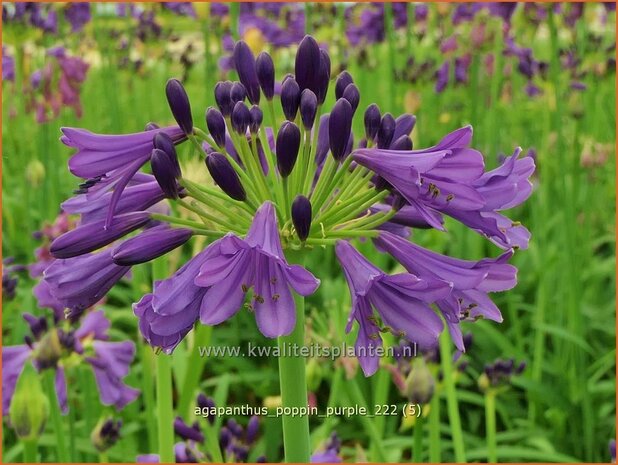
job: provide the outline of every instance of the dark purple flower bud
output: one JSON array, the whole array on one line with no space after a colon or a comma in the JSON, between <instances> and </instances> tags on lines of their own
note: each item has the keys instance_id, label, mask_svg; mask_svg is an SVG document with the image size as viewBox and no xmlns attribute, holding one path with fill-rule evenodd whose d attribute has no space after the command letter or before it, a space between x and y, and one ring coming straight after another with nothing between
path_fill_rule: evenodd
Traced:
<instances>
[{"instance_id":1,"label":"dark purple flower bud","mask_svg":"<svg viewBox=\"0 0 618 465\"><path fill-rule=\"evenodd\" d=\"M256 459L256 463L267 463L267 459L263 454Z\"/></svg>"},{"instance_id":2,"label":"dark purple flower bud","mask_svg":"<svg viewBox=\"0 0 618 465\"><path fill-rule=\"evenodd\" d=\"M160 149L154 149L150 157L152 172L161 189L168 198L174 199L178 198L177 170L176 165L179 162L169 154Z\"/></svg>"},{"instance_id":3,"label":"dark purple flower bud","mask_svg":"<svg viewBox=\"0 0 618 465\"><path fill-rule=\"evenodd\" d=\"M353 111L349 102L345 99L339 99L335 104L330 114L329 121L329 144L332 154L336 161L341 161L345 153L348 143L350 135L352 123Z\"/></svg>"},{"instance_id":4,"label":"dark purple flower bud","mask_svg":"<svg viewBox=\"0 0 618 465\"><path fill-rule=\"evenodd\" d=\"M413 148L413 143L410 137L406 135L403 135L395 141L390 145L390 150L405 151L412 150Z\"/></svg>"},{"instance_id":5,"label":"dark purple flower bud","mask_svg":"<svg viewBox=\"0 0 618 465\"><path fill-rule=\"evenodd\" d=\"M206 165L213 179L225 193L235 200L242 201L246 200L246 193L238 175L230 163L225 156L217 152L212 152L205 158Z\"/></svg>"},{"instance_id":6,"label":"dark purple flower bud","mask_svg":"<svg viewBox=\"0 0 618 465\"><path fill-rule=\"evenodd\" d=\"M247 447L240 444L235 444L231 447L235 462L241 463L245 462L248 457L248 455L249 451Z\"/></svg>"},{"instance_id":7,"label":"dark purple flower bud","mask_svg":"<svg viewBox=\"0 0 618 465\"><path fill-rule=\"evenodd\" d=\"M247 44L243 41L238 41L235 46L233 53L234 64L240 80L246 89L247 97L252 104L259 104L260 96L260 90L255 59L251 50Z\"/></svg>"},{"instance_id":8,"label":"dark purple flower bud","mask_svg":"<svg viewBox=\"0 0 618 465\"><path fill-rule=\"evenodd\" d=\"M82 225L60 236L51 243L50 251L53 257L62 259L74 257L85 254L103 247L137 229L147 224L150 219L150 214L147 212L132 212L115 216L111 225L106 228L106 220L104 219Z\"/></svg>"},{"instance_id":9,"label":"dark purple flower bud","mask_svg":"<svg viewBox=\"0 0 618 465\"><path fill-rule=\"evenodd\" d=\"M371 141L375 140L379 130L381 121L381 115L379 107L375 104L370 104L367 108L364 115L364 119L365 133L368 140Z\"/></svg>"},{"instance_id":10,"label":"dark purple flower bud","mask_svg":"<svg viewBox=\"0 0 618 465\"><path fill-rule=\"evenodd\" d=\"M288 177L292 171L296 162L300 145L300 129L293 123L288 121L283 123L277 135L276 144L276 149L277 165L280 175L284 178Z\"/></svg>"},{"instance_id":11,"label":"dark purple flower bud","mask_svg":"<svg viewBox=\"0 0 618 465\"><path fill-rule=\"evenodd\" d=\"M342 71L337 78L335 86L335 95L337 100L343 97L344 90L348 87L347 86L353 83L353 79L351 75L346 71Z\"/></svg>"},{"instance_id":12,"label":"dark purple flower bud","mask_svg":"<svg viewBox=\"0 0 618 465\"><path fill-rule=\"evenodd\" d=\"M300 104L300 112L302 121L305 128L309 130L312 128L316 117L318 101L316 95L309 89L304 89L301 95Z\"/></svg>"},{"instance_id":13,"label":"dark purple flower bud","mask_svg":"<svg viewBox=\"0 0 618 465\"><path fill-rule=\"evenodd\" d=\"M231 116L232 124L233 128L238 134L245 135L251 119L251 115L249 110L246 105L242 102L237 102L232 112Z\"/></svg>"},{"instance_id":14,"label":"dark purple flower bud","mask_svg":"<svg viewBox=\"0 0 618 465\"><path fill-rule=\"evenodd\" d=\"M235 82L232 86L230 92L230 97L234 105L235 103L244 101L247 95L246 89L244 85L239 82Z\"/></svg>"},{"instance_id":15,"label":"dark purple flower bud","mask_svg":"<svg viewBox=\"0 0 618 465\"><path fill-rule=\"evenodd\" d=\"M301 92L300 87L294 78L288 78L283 82L281 90L281 103L285 118L292 122L295 118L299 107Z\"/></svg>"},{"instance_id":16,"label":"dark purple flower bud","mask_svg":"<svg viewBox=\"0 0 618 465\"><path fill-rule=\"evenodd\" d=\"M224 117L220 111L213 107L209 107L206 113L206 123L209 131L216 144L220 147L225 147L226 139L226 125Z\"/></svg>"},{"instance_id":17,"label":"dark purple flower bud","mask_svg":"<svg viewBox=\"0 0 618 465\"><path fill-rule=\"evenodd\" d=\"M160 132L155 135L153 140L153 144L155 149L160 149L167 153L171 160L174 165L174 174L176 178L181 177L181 170L180 165L178 161L177 155L174 143L170 136L164 132Z\"/></svg>"},{"instance_id":18,"label":"dark purple flower bud","mask_svg":"<svg viewBox=\"0 0 618 465\"><path fill-rule=\"evenodd\" d=\"M226 426L228 430L232 433L232 435L239 439L243 436L243 429L241 425L237 423L235 419L232 418L227 421Z\"/></svg>"},{"instance_id":19,"label":"dark purple flower bud","mask_svg":"<svg viewBox=\"0 0 618 465\"><path fill-rule=\"evenodd\" d=\"M231 98L231 91L233 84L231 81L222 81L215 84L214 94L216 103L224 117L229 117L233 109L234 105Z\"/></svg>"},{"instance_id":20,"label":"dark purple flower bud","mask_svg":"<svg viewBox=\"0 0 618 465\"><path fill-rule=\"evenodd\" d=\"M159 129L160 127L159 125L153 122L148 122L145 127L145 131L156 130L154 129Z\"/></svg>"},{"instance_id":21,"label":"dark purple flower bud","mask_svg":"<svg viewBox=\"0 0 618 465\"><path fill-rule=\"evenodd\" d=\"M360 94L358 89L356 85L352 83L347 86L344 91L341 97L348 101L352 107L353 112L355 112L359 104L360 100Z\"/></svg>"},{"instance_id":22,"label":"dark purple flower bud","mask_svg":"<svg viewBox=\"0 0 618 465\"><path fill-rule=\"evenodd\" d=\"M120 430L122 426L122 421L109 418L103 421L100 421L95 427L91 434L91 440L96 449L102 453L114 445L120 438Z\"/></svg>"},{"instance_id":23,"label":"dark purple flower bud","mask_svg":"<svg viewBox=\"0 0 618 465\"><path fill-rule=\"evenodd\" d=\"M232 439L232 435L230 431L225 427L224 427L220 429L219 438L219 442L221 449L225 450L228 446L230 443Z\"/></svg>"},{"instance_id":24,"label":"dark purple flower bud","mask_svg":"<svg viewBox=\"0 0 618 465\"><path fill-rule=\"evenodd\" d=\"M291 207L291 215L294 226L301 241L305 241L309 235L312 219L312 208L310 200L306 197L302 195L298 195L294 200Z\"/></svg>"},{"instance_id":25,"label":"dark purple flower bud","mask_svg":"<svg viewBox=\"0 0 618 465\"><path fill-rule=\"evenodd\" d=\"M200 443L204 443L204 435L202 434L198 424L196 422L191 426L187 425L180 417L176 417L174 421L174 432L184 440L191 440Z\"/></svg>"},{"instance_id":26,"label":"dark purple flower bud","mask_svg":"<svg viewBox=\"0 0 618 465\"><path fill-rule=\"evenodd\" d=\"M307 34L301 42L297 50L295 64L295 77L301 91L308 88L317 93L318 76L319 74L322 56L318 45L314 38Z\"/></svg>"},{"instance_id":27,"label":"dark purple flower bud","mask_svg":"<svg viewBox=\"0 0 618 465\"><path fill-rule=\"evenodd\" d=\"M259 106L254 105L250 110L250 122L249 126L251 134L257 134L262 123L263 119L263 113Z\"/></svg>"},{"instance_id":28,"label":"dark purple flower bud","mask_svg":"<svg viewBox=\"0 0 618 465\"><path fill-rule=\"evenodd\" d=\"M171 228L164 225L152 228L145 231L140 234L125 241L115 248L112 253L112 258L115 264L126 266L130 266L150 261L167 253L183 245L192 235L192 230L184 228Z\"/></svg>"},{"instance_id":29,"label":"dark purple flower bud","mask_svg":"<svg viewBox=\"0 0 618 465\"><path fill-rule=\"evenodd\" d=\"M186 135L192 134L193 130L193 121L189 99L183 85L176 79L171 79L167 81L166 88L166 94L169 106L178 125Z\"/></svg>"},{"instance_id":30,"label":"dark purple flower bud","mask_svg":"<svg viewBox=\"0 0 618 465\"><path fill-rule=\"evenodd\" d=\"M249 444L253 443L257 437L259 430L259 418L254 415L249 420L246 430L246 442Z\"/></svg>"},{"instance_id":31,"label":"dark purple flower bud","mask_svg":"<svg viewBox=\"0 0 618 465\"><path fill-rule=\"evenodd\" d=\"M202 411L205 410L207 411L215 407L215 404L213 399L207 396L202 393L200 393L197 398L197 405ZM213 424L215 419L213 415L207 414L206 418L210 424Z\"/></svg>"},{"instance_id":32,"label":"dark purple flower bud","mask_svg":"<svg viewBox=\"0 0 618 465\"><path fill-rule=\"evenodd\" d=\"M275 71L273 61L270 55L266 52L261 52L256 59L256 71L261 89L268 101L272 100L274 95L275 77Z\"/></svg>"},{"instance_id":33,"label":"dark purple flower bud","mask_svg":"<svg viewBox=\"0 0 618 465\"><path fill-rule=\"evenodd\" d=\"M378 148L383 149L389 149L395 131L396 123L394 117L390 113L386 113L382 118L378 132Z\"/></svg>"},{"instance_id":34,"label":"dark purple flower bud","mask_svg":"<svg viewBox=\"0 0 618 465\"><path fill-rule=\"evenodd\" d=\"M331 63L330 58L328 54L325 50L321 49L320 51L321 55L321 59L320 68L317 78L316 95L319 104L323 104L326 98L328 90L331 72Z\"/></svg>"}]
</instances>

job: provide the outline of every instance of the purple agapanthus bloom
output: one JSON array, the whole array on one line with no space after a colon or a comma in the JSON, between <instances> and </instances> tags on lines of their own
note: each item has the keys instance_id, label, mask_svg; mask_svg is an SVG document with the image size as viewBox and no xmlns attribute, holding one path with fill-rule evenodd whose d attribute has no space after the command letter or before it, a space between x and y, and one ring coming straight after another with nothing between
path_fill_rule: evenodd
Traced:
<instances>
[{"instance_id":1,"label":"purple agapanthus bloom","mask_svg":"<svg viewBox=\"0 0 618 465\"><path fill-rule=\"evenodd\" d=\"M65 10L65 16L68 21L71 25L71 32L77 32L81 31L84 27L91 19L90 4L86 2L72 2L68 4Z\"/></svg>"},{"instance_id":2,"label":"purple agapanthus bloom","mask_svg":"<svg viewBox=\"0 0 618 465\"><path fill-rule=\"evenodd\" d=\"M317 288L320 282L312 274L299 265L290 265L286 262L278 232L278 228L273 205L267 201L257 212L245 239L230 234L210 246L218 248L218 252L205 260L195 281L196 285L210 289L205 293L200 310L200 319L203 324L216 325L230 318L239 311L249 289L253 287L253 298L251 304L260 331L267 337L276 337L290 333L296 322L295 307L290 287L303 296L311 295Z\"/></svg>"},{"instance_id":3,"label":"purple agapanthus bloom","mask_svg":"<svg viewBox=\"0 0 618 465\"><path fill-rule=\"evenodd\" d=\"M111 324L101 311L95 311L86 315L80 324L68 330L64 327L48 327L47 320L43 317L39 318L24 313L24 318L28 322L32 335L25 338L25 345L2 347L2 359L3 365L2 376L3 414L8 414L14 390L25 365L29 360L38 371L50 369L55 370L55 385L58 403L64 415L68 412L67 385L64 364L70 357L73 364L76 356L90 364L93 368L102 403L120 409L137 398L140 391L124 384L123 380L127 375L135 354L135 346L132 341L110 342L108 334Z\"/></svg>"},{"instance_id":4,"label":"purple agapanthus bloom","mask_svg":"<svg viewBox=\"0 0 618 465\"><path fill-rule=\"evenodd\" d=\"M9 54L6 46L2 46L2 81L9 81L13 82L15 79L15 59Z\"/></svg>"},{"instance_id":5,"label":"purple agapanthus bloom","mask_svg":"<svg viewBox=\"0 0 618 465\"><path fill-rule=\"evenodd\" d=\"M208 289L198 286L194 282L202 266L210 256L217 256L219 252L217 242L194 257L169 278L164 280L155 282L153 293L145 295L138 303L134 304L133 309L139 320L139 326L141 334L151 346L160 348L167 353L171 353L191 329L199 317L203 299Z\"/></svg>"},{"instance_id":6,"label":"purple agapanthus bloom","mask_svg":"<svg viewBox=\"0 0 618 465\"><path fill-rule=\"evenodd\" d=\"M352 300L352 310L349 317L346 331L350 331L354 321L358 322L359 330L355 346L361 367L366 376L370 376L378 369L379 359L376 348L382 345L380 321L396 335L407 339L423 347L430 347L436 344L437 339L443 328L442 323L429 304L448 297L452 287L444 281L430 278L423 280L410 273L388 275L367 260L347 241L339 241L335 247L338 260L342 267L349 286Z\"/></svg>"},{"instance_id":7,"label":"purple agapanthus bloom","mask_svg":"<svg viewBox=\"0 0 618 465\"><path fill-rule=\"evenodd\" d=\"M177 125L164 128L124 135L105 135L95 134L87 130L75 128L62 128L63 135L60 140L66 145L78 149L69 161L69 168L72 173L85 179L93 179L94 190L100 193L104 190L114 189L109 201L109 207L106 219L109 225L126 188L141 167L149 161L151 153L154 147L153 139L157 133L163 133L170 137L174 143L179 143L187 137Z\"/></svg>"},{"instance_id":8,"label":"purple agapanthus bloom","mask_svg":"<svg viewBox=\"0 0 618 465\"><path fill-rule=\"evenodd\" d=\"M113 260L110 249L105 249L99 252L83 255L72 258L55 260L44 272L44 278L50 294L68 310L67 316L72 317L79 314L102 299L111 288L129 271L131 267L116 265Z\"/></svg>"},{"instance_id":9,"label":"purple agapanthus bloom","mask_svg":"<svg viewBox=\"0 0 618 465\"><path fill-rule=\"evenodd\" d=\"M484 159L479 151L469 148L472 135L472 127L464 127L448 135L433 147L421 150L399 151L372 149L359 149L354 154L354 160L377 173L387 181L412 205L416 208L426 222L436 229L444 230L439 215L443 213L453 217L491 239L496 244L506 249L513 247L526 248L528 232L524 228L498 213L498 211L514 207L525 200L531 194L531 185L528 180L534 170L534 162L527 156L518 161L519 150L499 169L484 173ZM498 189L505 189L505 196L515 195L512 199L501 196L493 197L488 191Z\"/></svg>"},{"instance_id":10,"label":"purple agapanthus bloom","mask_svg":"<svg viewBox=\"0 0 618 465\"><path fill-rule=\"evenodd\" d=\"M479 318L485 318L499 322L503 320L500 311L487 296L488 292L504 291L513 288L516 283L516 268L508 263L513 251L507 251L496 259L484 259L477 262L457 259L435 253L388 232L382 232L375 241L377 246L394 257L410 272L422 279L431 280L438 280L449 283L452 287L452 293L445 298L435 301L446 321L452 338L459 350L465 351L461 330L458 323L463 320L475 320Z\"/></svg>"}]
</instances>

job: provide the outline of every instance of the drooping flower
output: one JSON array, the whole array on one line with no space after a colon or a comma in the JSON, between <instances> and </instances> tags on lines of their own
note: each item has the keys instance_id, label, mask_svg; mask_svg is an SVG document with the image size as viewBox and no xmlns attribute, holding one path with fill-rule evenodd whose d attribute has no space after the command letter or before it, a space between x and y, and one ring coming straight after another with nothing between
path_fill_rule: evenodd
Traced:
<instances>
[{"instance_id":1,"label":"drooping flower","mask_svg":"<svg viewBox=\"0 0 618 465\"><path fill-rule=\"evenodd\" d=\"M359 149L354 154L354 160L380 175L413 206L428 224L437 229L443 229L440 213L451 216L489 238L498 245L506 249L513 247L525 248L527 244L527 231L520 225L512 222L497 212L515 206L524 201L531 193L531 184L527 180L534 170L534 162L527 156L518 161L519 149L501 168L485 173L482 153L469 147L473 129L464 127L446 136L435 146L422 150L396 151L373 149ZM491 190L504 191L504 196L493 196Z\"/></svg>"},{"instance_id":2,"label":"drooping flower","mask_svg":"<svg viewBox=\"0 0 618 465\"><path fill-rule=\"evenodd\" d=\"M377 348L383 344L379 333L385 329L392 331L396 336L403 337L423 347L430 347L436 344L443 327L442 323L429 304L438 300L447 298L451 291L450 285L441 280L430 277L423 279L407 272L390 276L368 261L346 241L339 241L335 247L338 260L342 267L349 286L352 300L352 310L349 317L346 331L350 331L355 320L360 326L355 346L361 367L366 376L370 376L378 369L379 359Z\"/></svg>"},{"instance_id":3,"label":"drooping flower","mask_svg":"<svg viewBox=\"0 0 618 465\"><path fill-rule=\"evenodd\" d=\"M516 268L507 263L513 253L509 250L496 259L484 259L476 262L452 258L425 249L405 239L385 231L381 233L375 240L377 246L391 255L411 273L424 280L439 280L450 284L453 288L451 294L435 302L445 319L454 342L460 351L465 351L459 322L463 320L475 320L479 318L485 318L499 322L503 320L500 311L489 298L487 293L509 290L516 285Z\"/></svg>"}]
</instances>

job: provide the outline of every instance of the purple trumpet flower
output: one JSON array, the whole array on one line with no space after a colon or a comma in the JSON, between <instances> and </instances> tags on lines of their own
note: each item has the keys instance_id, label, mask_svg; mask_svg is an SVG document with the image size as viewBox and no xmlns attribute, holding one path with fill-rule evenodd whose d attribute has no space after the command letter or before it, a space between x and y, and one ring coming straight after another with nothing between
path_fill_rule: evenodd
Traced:
<instances>
[{"instance_id":1,"label":"purple trumpet flower","mask_svg":"<svg viewBox=\"0 0 618 465\"><path fill-rule=\"evenodd\" d=\"M498 246L504 249L514 248L527 249L530 233L525 227L498 212L520 205L532 194L532 184L529 180L535 169L534 158L527 156L519 158L522 149L517 149L512 156L505 159L501 166L491 171L485 173L472 182L472 187L483 200L483 207L475 210L460 210L451 205L447 205L442 211L446 214L456 219L485 237Z\"/></svg>"},{"instance_id":2,"label":"purple trumpet flower","mask_svg":"<svg viewBox=\"0 0 618 465\"><path fill-rule=\"evenodd\" d=\"M434 313L429 304L448 297L451 291L450 285L443 281L435 279L420 279L412 274L406 273L388 275L365 259L348 241L338 241L335 248L338 260L343 269L349 287L352 300L352 307L346 331L350 331L355 320L359 323L359 331L355 345L360 364L365 376L370 376L378 369L379 359L376 348L382 346L380 319L395 335L403 337L424 347L432 347L437 343L437 339L443 328L440 318ZM374 316L374 308L378 316Z\"/></svg>"},{"instance_id":3,"label":"purple trumpet flower","mask_svg":"<svg viewBox=\"0 0 618 465\"><path fill-rule=\"evenodd\" d=\"M101 220L86 224L67 232L53 241L50 248L51 254L56 258L66 259L89 253L107 245L131 232L144 226L150 221L150 214L147 212L132 212L124 214L115 217L116 222L112 227L105 229L105 221Z\"/></svg>"},{"instance_id":4,"label":"purple trumpet flower","mask_svg":"<svg viewBox=\"0 0 618 465\"><path fill-rule=\"evenodd\" d=\"M94 341L92 344L94 351L94 356L85 359L92 366L101 398L101 402L105 405L112 405L117 409L121 409L129 403L136 399L140 391L124 384L122 380L128 375L130 365L135 355L136 348L133 341L114 342L104 341Z\"/></svg>"},{"instance_id":5,"label":"purple trumpet flower","mask_svg":"<svg viewBox=\"0 0 618 465\"><path fill-rule=\"evenodd\" d=\"M446 320L452 338L458 350L465 351L462 334L459 324L462 320L475 320L479 318L485 318L499 322L503 320L500 311L488 297L486 293L509 290L515 286L517 269L507 263L514 252L508 251L495 259L484 259L477 262L452 258L430 251L388 232L381 232L375 242L378 247L391 255L403 265L407 270L423 279L449 282L453 288L452 293L444 298L437 300L436 303Z\"/></svg>"},{"instance_id":6,"label":"purple trumpet flower","mask_svg":"<svg viewBox=\"0 0 618 465\"><path fill-rule=\"evenodd\" d=\"M185 140L184 132L177 126L170 126L164 128L124 135L108 135L96 134L84 129L63 127L61 140L64 144L78 150L69 161L69 170L75 175L86 179L104 175L126 167L136 161L142 161L140 167L147 162L153 147L153 137L159 132L165 132L176 144Z\"/></svg>"},{"instance_id":7,"label":"purple trumpet flower","mask_svg":"<svg viewBox=\"0 0 618 465\"><path fill-rule=\"evenodd\" d=\"M372 170L388 182L411 204L415 206L429 224L438 229L444 229L436 219L436 211L444 211L448 208L449 212L470 211L481 209L485 203L484 199L471 184L483 174L484 165L482 153L468 147L472 134L472 127L464 127L446 136L437 145L427 149L406 151L362 149L355 152L354 160Z\"/></svg>"},{"instance_id":8,"label":"purple trumpet flower","mask_svg":"<svg viewBox=\"0 0 618 465\"><path fill-rule=\"evenodd\" d=\"M160 225L147 230L136 236L125 241L115 248L112 253L112 259L117 265L130 266L150 261L171 251L181 246L191 238L192 234L192 230L181 228L171 228L166 225Z\"/></svg>"},{"instance_id":9,"label":"purple trumpet flower","mask_svg":"<svg viewBox=\"0 0 618 465\"><path fill-rule=\"evenodd\" d=\"M254 310L258 327L266 337L276 337L289 334L293 329L296 322L295 306L290 287L299 294L305 296L312 294L318 287L319 281L309 272L299 265L290 265L286 262L280 241L274 207L271 202L265 202L257 212L245 239L229 234L211 245L208 250L214 247L220 252L205 260L195 281L196 285L209 288L203 299L200 311L200 319L203 324L212 325L219 324L235 315L242 308L242 303L248 290L253 287L253 297L251 305Z\"/></svg>"},{"instance_id":10,"label":"purple trumpet flower","mask_svg":"<svg viewBox=\"0 0 618 465\"><path fill-rule=\"evenodd\" d=\"M69 309L67 317L75 317L102 299L111 288L129 271L130 267L117 265L112 261L111 250L107 249L100 252L67 259L57 259L44 271L44 279L49 289L49 293L65 307Z\"/></svg>"},{"instance_id":11,"label":"purple trumpet flower","mask_svg":"<svg viewBox=\"0 0 618 465\"><path fill-rule=\"evenodd\" d=\"M137 303L133 305L133 311L139 319L139 328L142 335L151 346L160 348L167 353L171 353L193 327L194 323L199 319L200 308L204 295L208 289L194 284L194 280L198 274L203 263L211 256L218 256L219 250L216 241L204 251L194 257L169 278L164 280L155 282L153 293L147 294Z\"/></svg>"},{"instance_id":12,"label":"purple trumpet flower","mask_svg":"<svg viewBox=\"0 0 618 465\"><path fill-rule=\"evenodd\" d=\"M126 188L116 207L117 214L141 211L146 210L165 199L165 195L153 176L144 174L138 177L134 184ZM109 210L110 202L114 192L104 192L103 195L96 195L88 193L80 194L69 199L61 204L61 207L64 212L81 215L80 221L82 225L96 221L104 220Z\"/></svg>"},{"instance_id":13,"label":"purple trumpet flower","mask_svg":"<svg viewBox=\"0 0 618 465\"><path fill-rule=\"evenodd\" d=\"M74 175L87 179L100 179L105 176L104 188L109 189L114 189L107 218L107 226L111 225L113 215L125 188L133 178L139 169L149 160L153 147L153 139L158 132L164 132L177 144L187 139L182 131L177 125L164 128L124 135L107 135L95 134L87 130L75 128L61 128L63 135L60 140L66 145L78 149L69 161L69 169Z\"/></svg>"}]
</instances>

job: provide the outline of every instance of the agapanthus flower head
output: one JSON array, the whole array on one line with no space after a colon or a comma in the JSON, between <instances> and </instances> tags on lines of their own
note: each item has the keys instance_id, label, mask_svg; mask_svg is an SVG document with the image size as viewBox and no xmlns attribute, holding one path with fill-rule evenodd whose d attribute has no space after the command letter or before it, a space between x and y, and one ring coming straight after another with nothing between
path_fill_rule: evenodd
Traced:
<instances>
[{"instance_id":1,"label":"agapanthus flower head","mask_svg":"<svg viewBox=\"0 0 618 465\"><path fill-rule=\"evenodd\" d=\"M55 387L58 403L64 415L68 412L67 387L65 373L65 363L74 364L76 360L89 364L93 369L102 404L120 409L137 398L139 391L124 384L124 378L128 375L129 367L135 355L135 346L132 341L114 342L108 341L110 324L101 311L93 311L84 316L82 320L71 324L69 329L64 325L43 324L41 319L26 314L25 318L31 328L31 336L26 336L24 345L2 347L3 370L2 374L3 390L3 413L8 414L15 388L26 363L31 363L38 371L55 370Z\"/></svg>"},{"instance_id":2,"label":"agapanthus flower head","mask_svg":"<svg viewBox=\"0 0 618 465\"><path fill-rule=\"evenodd\" d=\"M51 252L62 257L45 271L47 290L75 316L101 298L135 264L154 259L201 235L208 244L167 279L160 280L133 307L142 336L153 346L170 354L197 323L219 326L244 309L254 314L258 330L267 337L288 336L299 323L293 293L306 297L316 291L320 281L296 261L319 247L334 247L351 290L352 306L348 330L358 323L357 346L369 352L380 345L383 330L427 348L434 345L443 328L442 315L459 350L466 349L459 324L482 316L500 322L501 315L486 293L505 290L515 285L515 269L507 263L515 247L524 248L529 235L526 229L499 213L520 204L533 192L528 180L535 168L530 157L520 158L518 150L495 170L486 172L481 152L470 147L472 128L461 127L430 148L414 149L411 134L417 119L411 114L394 115L371 104L362 116L356 112L361 95L349 72L341 73L335 85L335 103L328 108L326 97L331 71L330 57L311 36L304 37L296 55L295 73L282 79L280 98L284 121L274 113L274 65L269 55L260 54L256 61L247 43L229 44L241 83L218 82L213 91L218 109L210 108L206 114L207 131L193 124L188 96L178 81L170 80L166 92L177 127L149 127L147 131L123 136L100 136L81 129L64 128L63 142L79 151L68 163L72 172L84 179L76 196L63 205L83 218L79 227L56 240ZM409 241L411 227L444 230L444 215L453 217L506 250L499 258L474 261L456 260L421 248ZM377 247L395 257L408 271L392 275L367 261L352 245L356 239L374 239ZM213 182L201 183L183 177L184 152L174 148L188 140L199 150ZM241 448L233 456L244 458L247 444L235 444L239 429L230 423L221 441ZM367 376L377 370L379 358L370 353L360 356L361 367ZM352 130L354 118L363 118L366 138L356 143ZM163 214L155 210L164 198L178 207ZM182 443L183 458L197 458L196 451ZM139 171L149 160L154 176Z\"/></svg>"}]
</instances>

